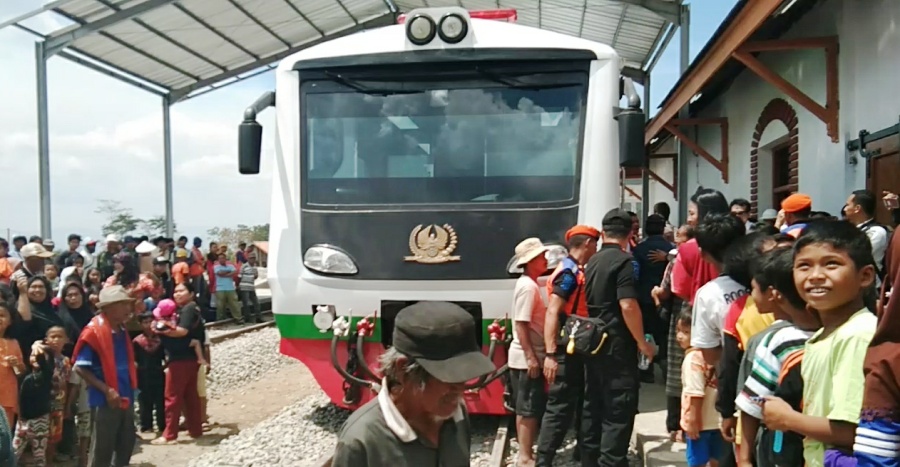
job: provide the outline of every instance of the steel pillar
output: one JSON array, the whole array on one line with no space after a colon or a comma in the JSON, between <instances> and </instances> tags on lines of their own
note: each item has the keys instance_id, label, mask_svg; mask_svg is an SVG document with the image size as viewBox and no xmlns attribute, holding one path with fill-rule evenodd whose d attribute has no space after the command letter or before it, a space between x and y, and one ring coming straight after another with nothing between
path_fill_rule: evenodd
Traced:
<instances>
[{"instance_id":1,"label":"steel pillar","mask_svg":"<svg viewBox=\"0 0 900 467\"><path fill-rule=\"evenodd\" d=\"M642 186L641 198L642 204L642 215L641 224L644 225L644 221L651 212L649 176L650 161L649 154L649 149L645 148L646 152L645 159L645 167L641 174ZM646 121L649 122L651 109L650 100L650 77L649 73L646 77L643 90L644 96L644 106Z\"/></svg>"},{"instance_id":2,"label":"steel pillar","mask_svg":"<svg viewBox=\"0 0 900 467\"><path fill-rule=\"evenodd\" d=\"M165 192L165 205L166 237L174 237L173 181L172 155L171 142L171 127L170 110L171 104L168 96L162 96L163 126L163 144L164 166Z\"/></svg>"},{"instance_id":3,"label":"steel pillar","mask_svg":"<svg viewBox=\"0 0 900 467\"><path fill-rule=\"evenodd\" d=\"M43 42L35 42L35 61L38 133L39 190L40 208L40 225L42 238L47 239L52 237L51 216L49 138L48 103L47 61Z\"/></svg>"},{"instance_id":4,"label":"steel pillar","mask_svg":"<svg viewBox=\"0 0 900 467\"><path fill-rule=\"evenodd\" d=\"M676 186L678 206L678 218L681 224L687 220L688 203L690 194L689 193L687 180L688 168L688 157L690 153L690 149L681 141L676 141L677 149L677 158L676 160L678 177ZM680 74L684 75L690 64L690 5L682 5L681 9L680 40ZM689 102L679 110L679 118L689 118Z\"/></svg>"}]
</instances>

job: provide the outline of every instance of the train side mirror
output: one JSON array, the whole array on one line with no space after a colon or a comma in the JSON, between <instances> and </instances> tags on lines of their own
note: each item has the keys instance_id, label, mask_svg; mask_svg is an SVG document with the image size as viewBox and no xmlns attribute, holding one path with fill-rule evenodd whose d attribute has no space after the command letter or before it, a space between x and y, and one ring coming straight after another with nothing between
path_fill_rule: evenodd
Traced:
<instances>
[{"instance_id":1,"label":"train side mirror","mask_svg":"<svg viewBox=\"0 0 900 467\"><path fill-rule=\"evenodd\" d=\"M641 100L634 86L632 79L627 77L622 77L620 81L620 97L627 97L627 107L619 109L616 118L618 122L619 150L619 162L621 167L632 168L644 167L646 162L646 151L644 143L644 135L646 120L646 116L641 107Z\"/></svg>"},{"instance_id":2,"label":"train side mirror","mask_svg":"<svg viewBox=\"0 0 900 467\"><path fill-rule=\"evenodd\" d=\"M623 109L617 118L618 122L619 144L619 160L620 166L624 167L635 168L644 167L646 160L646 150L644 144L644 134L646 117L642 111L633 109Z\"/></svg>"},{"instance_id":3,"label":"train side mirror","mask_svg":"<svg viewBox=\"0 0 900 467\"><path fill-rule=\"evenodd\" d=\"M260 170L262 135L262 127L256 120L257 114L266 108L274 106L276 101L274 92L266 92L261 96L249 107L244 112L243 119L239 126L238 137L238 159L239 172L242 174L258 174Z\"/></svg>"},{"instance_id":4,"label":"train side mirror","mask_svg":"<svg viewBox=\"0 0 900 467\"><path fill-rule=\"evenodd\" d=\"M255 120L244 120L239 126L239 139L238 143L239 159L238 164L240 174L258 174L260 169L262 134L262 126Z\"/></svg>"}]
</instances>

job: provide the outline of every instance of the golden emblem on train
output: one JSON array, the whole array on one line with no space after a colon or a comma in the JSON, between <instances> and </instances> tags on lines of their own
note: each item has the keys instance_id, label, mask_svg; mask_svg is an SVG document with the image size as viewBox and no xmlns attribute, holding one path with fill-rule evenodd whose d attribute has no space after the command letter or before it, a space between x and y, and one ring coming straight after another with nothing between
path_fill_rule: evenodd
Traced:
<instances>
[{"instance_id":1,"label":"golden emblem on train","mask_svg":"<svg viewBox=\"0 0 900 467\"><path fill-rule=\"evenodd\" d=\"M437 264L456 261L460 261L460 257L452 255L458 244L458 238L454 229L448 224L439 225L433 224L425 226L420 224L411 231L409 239L409 245L412 256L405 256L404 260L408 262L417 262L423 264Z\"/></svg>"}]
</instances>

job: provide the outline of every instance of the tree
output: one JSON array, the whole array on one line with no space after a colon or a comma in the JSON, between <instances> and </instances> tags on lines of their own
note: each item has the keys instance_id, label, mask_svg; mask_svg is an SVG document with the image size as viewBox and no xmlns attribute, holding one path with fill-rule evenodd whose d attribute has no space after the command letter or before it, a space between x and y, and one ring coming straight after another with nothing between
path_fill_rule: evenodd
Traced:
<instances>
[{"instance_id":1,"label":"tree","mask_svg":"<svg viewBox=\"0 0 900 467\"><path fill-rule=\"evenodd\" d=\"M269 224L250 226L240 224L233 228L227 227L218 227L210 229L207 232L210 240L233 247L242 242L249 243L256 241L267 241L269 232Z\"/></svg>"},{"instance_id":2,"label":"tree","mask_svg":"<svg viewBox=\"0 0 900 467\"><path fill-rule=\"evenodd\" d=\"M121 206L121 202L113 200L99 200L99 205L95 212L106 216L106 223L102 225L102 232L104 235L115 234L121 237L130 234L136 230L142 221L133 215L132 210Z\"/></svg>"},{"instance_id":3,"label":"tree","mask_svg":"<svg viewBox=\"0 0 900 467\"><path fill-rule=\"evenodd\" d=\"M129 235L145 234L149 236L161 236L166 234L166 221L165 216L157 216L149 218L145 220L135 216L130 208L122 207L121 202L114 200L102 199L98 201L100 205L95 209L95 213L106 215L106 222L101 228L103 235L115 234L121 237Z\"/></svg>"},{"instance_id":4,"label":"tree","mask_svg":"<svg viewBox=\"0 0 900 467\"><path fill-rule=\"evenodd\" d=\"M142 230L149 236L165 236L167 233L167 225L165 216L155 216L141 222ZM173 232L177 229L173 221Z\"/></svg>"}]
</instances>

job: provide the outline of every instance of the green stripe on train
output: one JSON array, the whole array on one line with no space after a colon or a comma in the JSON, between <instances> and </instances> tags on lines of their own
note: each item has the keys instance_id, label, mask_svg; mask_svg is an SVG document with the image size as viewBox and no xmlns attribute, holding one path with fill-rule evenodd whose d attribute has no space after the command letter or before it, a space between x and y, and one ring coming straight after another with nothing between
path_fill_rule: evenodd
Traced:
<instances>
[{"instance_id":1,"label":"green stripe on train","mask_svg":"<svg viewBox=\"0 0 900 467\"><path fill-rule=\"evenodd\" d=\"M332 336L330 332L323 333L316 328L311 315L275 314L275 320L280 333L283 338L302 339L311 339L330 340ZM375 333L366 340L374 341L381 341L381 322L380 317L376 322ZM493 322L493 318L489 320L482 320L482 327L483 343L487 345L489 338L487 331L487 327ZM357 323L363 317L354 317L351 321L351 330L355 331ZM507 324L507 333L512 332L509 324Z\"/></svg>"}]
</instances>

